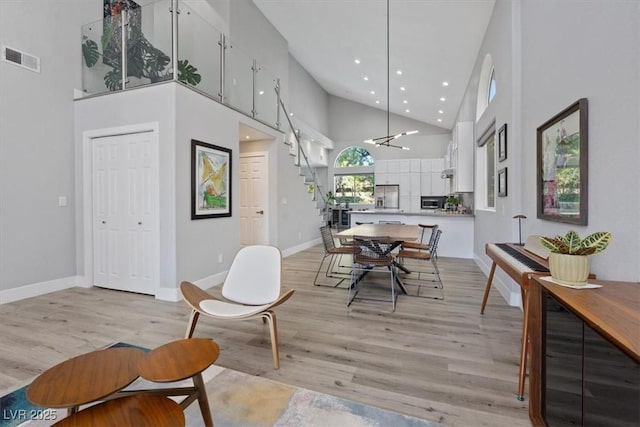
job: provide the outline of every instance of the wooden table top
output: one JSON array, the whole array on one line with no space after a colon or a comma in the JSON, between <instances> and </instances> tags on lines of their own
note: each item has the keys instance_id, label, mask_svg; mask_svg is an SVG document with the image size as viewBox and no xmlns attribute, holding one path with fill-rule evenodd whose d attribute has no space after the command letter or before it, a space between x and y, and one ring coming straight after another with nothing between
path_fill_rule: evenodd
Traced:
<instances>
[{"instance_id":1,"label":"wooden table top","mask_svg":"<svg viewBox=\"0 0 640 427\"><path fill-rule=\"evenodd\" d=\"M362 236L365 237L387 237L397 241L414 241L420 239L421 229L416 225L388 224L362 224L337 233L337 236L344 237Z\"/></svg>"},{"instance_id":2,"label":"wooden table top","mask_svg":"<svg viewBox=\"0 0 640 427\"><path fill-rule=\"evenodd\" d=\"M33 381L27 390L27 397L30 402L43 407L58 408L72 407L103 399L107 396L122 389L134 381L138 376L138 363L146 356L143 351L133 348L109 348L81 355L63 362L45 371Z\"/></svg>"},{"instance_id":3,"label":"wooden table top","mask_svg":"<svg viewBox=\"0 0 640 427\"><path fill-rule=\"evenodd\" d=\"M200 338L191 338L174 341L161 346L146 354L138 363L138 371L141 377L154 382L173 382L189 378L203 371L216 361L220 353L219 345L210 339Z\"/></svg>"},{"instance_id":4,"label":"wooden table top","mask_svg":"<svg viewBox=\"0 0 640 427\"><path fill-rule=\"evenodd\" d=\"M591 327L610 340L637 362L640 363L640 283L593 280L589 279L589 283L602 284L602 288L588 289L571 289L539 278L535 278L538 284L546 289L559 301L576 314Z\"/></svg>"},{"instance_id":5,"label":"wooden table top","mask_svg":"<svg viewBox=\"0 0 640 427\"><path fill-rule=\"evenodd\" d=\"M176 427L185 426L185 415L179 404L167 397L148 394L138 394L112 400L90 407L63 419L53 426L60 427L84 427L88 426L97 427L127 426L144 427Z\"/></svg>"}]
</instances>

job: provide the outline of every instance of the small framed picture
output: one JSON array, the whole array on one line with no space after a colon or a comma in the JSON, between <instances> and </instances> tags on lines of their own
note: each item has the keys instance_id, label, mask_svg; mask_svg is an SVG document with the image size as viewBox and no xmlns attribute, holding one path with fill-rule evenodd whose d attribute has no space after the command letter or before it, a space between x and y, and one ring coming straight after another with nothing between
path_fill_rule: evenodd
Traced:
<instances>
[{"instance_id":1,"label":"small framed picture","mask_svg":"<svg viewBox=\"0 0 640 427\"><path fill-rule=\"evenodd\" d=\"M501 162L507 159L507 125L506 123L499 129L498 136L498 160Z\"/></svg>"},{"instance_id":2,"label":"small framed picture","mask_svg":"<svg viewBox=\"0 0 640 427\"><path fill-rule=\"evenodd\" d=\"M498 169L497 188L498 197L507 197L507 169L506 167L499 170Z\"/></svg>"}]
</instances>

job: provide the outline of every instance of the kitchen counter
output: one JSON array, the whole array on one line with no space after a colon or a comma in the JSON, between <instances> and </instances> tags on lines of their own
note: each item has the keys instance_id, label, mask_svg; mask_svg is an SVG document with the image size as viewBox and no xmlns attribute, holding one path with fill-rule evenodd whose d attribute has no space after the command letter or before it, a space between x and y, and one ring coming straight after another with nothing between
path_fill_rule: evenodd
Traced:
<instances>
[{"instance_id":1,"label":"kitchen counter","mask_svg":"<svg viewBox=\"0 0 640 427\"><path fill-rule=\"evenodd\" d=\"M459 217L464 217L468 218L475 216L473 214L469 214L451 213L449 211L441 210L426 210L428 209L417 211L407 211L396 209L367 209L365 210L353 210L346 212L350 215L358 214L371 215L394 215L417 216L436 216Z\"/></svg>"},{"instance_id":2,"label":"kitchen counter","mask_svg":"<svg viewBox=\"0 0 640 427\"><path fill-rule=\"evenodd\" d=\"M407 225L430 224L437 224L442 231L437 251L439 256L462 258L473 258L474 220L474 214L467 214L447 213L443 211L424 210L409 212L397 209L369 209L348 211L350 218L350 225L354 226L356 222L367 222L378 223L382 221L397 221Z\"/></svg>"}]
</instances>

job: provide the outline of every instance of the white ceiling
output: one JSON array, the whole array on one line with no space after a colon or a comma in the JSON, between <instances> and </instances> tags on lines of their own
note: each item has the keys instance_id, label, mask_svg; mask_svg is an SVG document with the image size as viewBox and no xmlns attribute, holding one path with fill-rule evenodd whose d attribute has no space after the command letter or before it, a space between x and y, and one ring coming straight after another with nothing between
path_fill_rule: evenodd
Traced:
<instances>
[{"instance_id":1,"label":"white ceiling","mask_svg":"<svg viewBox=\"0 0 640 427\"><path fill-rule=\"evenodd\" d=\"M424 122L450 129L457 113L496 0L390 0L389 48L390 52L389 95L390 111ZM387 111L387 24L385 0L254 0L255 4L289 43L289 51L328 93ZM397 69L402 69L402 75L395 74ZM357 58L361 60L359 65L353 61ZM443 86L443 81L449 82L448 86Z\"/></svg>"}]
</instances>

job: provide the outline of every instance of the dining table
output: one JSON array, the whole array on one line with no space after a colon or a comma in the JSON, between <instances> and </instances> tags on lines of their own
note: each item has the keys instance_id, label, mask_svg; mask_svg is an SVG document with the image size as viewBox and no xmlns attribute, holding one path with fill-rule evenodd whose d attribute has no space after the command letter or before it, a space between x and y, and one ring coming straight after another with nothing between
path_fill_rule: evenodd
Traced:
<instances>
[{"instance_id":1,"label":"dining table","mask_svg":"<svg viewBox=\"0 0 640 427\"><path fill-rule=\"evenodd\" d=\"M415 241L420 239L421 231L417 225L379 223L377 224L360 224L335 234L339 237L353 238L355 236L367 238L380 238L384 237L394 242L389 248L388 254L405 241ZM408 293L402 281L398 275L395 275L396 282L403 295ZM412 272L401 264L394 260L392 265L408 274ZM365 270L359 277L352 281L351 288L357 283L369 272Z\"/></svg>"}]
</instances>

